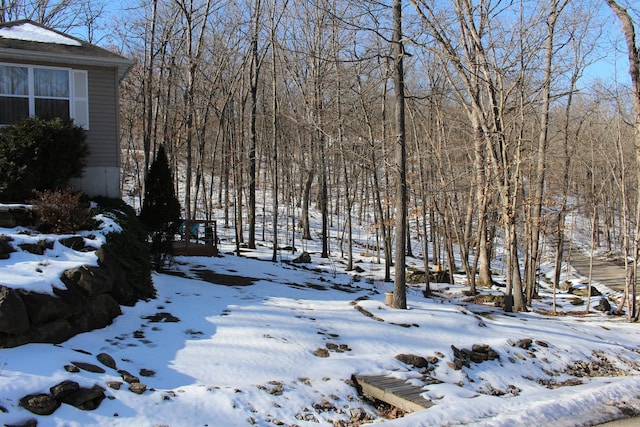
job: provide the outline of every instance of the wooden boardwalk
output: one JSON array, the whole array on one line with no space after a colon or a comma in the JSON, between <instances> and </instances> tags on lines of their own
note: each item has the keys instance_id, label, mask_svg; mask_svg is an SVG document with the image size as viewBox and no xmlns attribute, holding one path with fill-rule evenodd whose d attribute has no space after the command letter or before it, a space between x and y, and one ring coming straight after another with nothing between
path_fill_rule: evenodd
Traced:
<instances>
[{"instance_id":1,"label":"wooden boardwalk","mask_svg":"<svg viewBox=\"0 0 640 427\"><path fill-rule=\"evenodd\" d=\"M369 376L365 375L355 375L354 378L357 388L361 393L394 406L407 412L414 412L426 409L434 405L432 402L426 399L421 396L422 388L408 383L404 380L382 375Z\"/></svg>"}]
</instances>

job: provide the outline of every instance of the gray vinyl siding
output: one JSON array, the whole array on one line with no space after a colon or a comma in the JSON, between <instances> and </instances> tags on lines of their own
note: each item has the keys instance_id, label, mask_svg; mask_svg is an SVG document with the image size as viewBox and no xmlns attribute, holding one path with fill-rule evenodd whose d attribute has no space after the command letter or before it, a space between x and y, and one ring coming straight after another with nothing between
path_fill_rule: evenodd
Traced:
<instances>
[{"instance_id":1,"label":"gray vinyl siding","mask_svg":"<svg viewBox=\"0 0 640 427\"><path fill-rule=\"evenodd\" d=\"M119 166L118 95L117 89L118 85L116 69L88 69L89 110L89 130L87 134L87 142L90 150L87 166L91 167L100 166Z\"/></svg>"}]
</instances>

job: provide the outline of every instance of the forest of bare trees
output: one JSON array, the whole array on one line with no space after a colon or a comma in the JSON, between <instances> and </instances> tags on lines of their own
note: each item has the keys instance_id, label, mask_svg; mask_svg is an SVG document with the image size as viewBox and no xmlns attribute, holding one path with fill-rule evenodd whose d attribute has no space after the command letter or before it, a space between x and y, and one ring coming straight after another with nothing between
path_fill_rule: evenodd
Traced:
<instances>
[{"instance_id":1,"label":"forest of bare trees","mask_svg":"<svg viewBox=\"0 0 640 427\"><path fill-rule=\"evenodd\" d=\"M304 239L322 240L322 257L340 256L353 268L353 251L372 251L385 266L385 280L395 277L394 306L404 307L404 256L423 256L427 266L465 273L471 293L491 283L495 267L505 268L508 309L525 311L536 296L537 270L543 251L553 248L558 255L554 286L558 286L562 249L576 213L590 220L593 246L621 254L628 264L628 297L625 304L630 317L636 320L635 280L640 244L640 123L639 41L640 9L633 0L544 0L403 0L353 2L341 0L138 0L100 27L95 23L108 12L95 5L92 17L88 1L1 1L0 20L28 16L65 29L73 26L55 19L54 5L85 11L73 24L83 21L92 37L138 62L121 85L123 193L140 203L146 173L159 145L164 145L172 165L185 216L220 220L220 226L232 229L238 246L272 245L274 261L281 246L304 246ZM620 83L609 74L600 77L591 65L616 55L623 57L625 80ZM431 253L412 253L415 238L431 242ZM353 242L354 223L370 231L370 238ZM314 222L310 216L317 211L322 218Z\"/></svg>"}]
</instances>

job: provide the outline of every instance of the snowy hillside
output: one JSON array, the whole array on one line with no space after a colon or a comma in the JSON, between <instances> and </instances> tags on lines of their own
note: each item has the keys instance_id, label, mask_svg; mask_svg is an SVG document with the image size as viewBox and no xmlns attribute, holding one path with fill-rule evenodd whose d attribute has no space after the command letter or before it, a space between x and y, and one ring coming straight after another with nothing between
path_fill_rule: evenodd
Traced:
<instances>
[{"instance_id":1,"label":"snowy hillside","mask_svg":"<svg viewBox=\"0 0 640 427\"><path fill-rule=\"evenodd\" d=\"M231 254L236 246L222 237L222 258L178 257L171 273L153 275L158 298L127 307L111 326L75 337L59 345L35 344L0 351L0 423L19 426L33 419L40 426L240 426L253 425L344 426L370 423L397 426L475 425L480 426L588 426L640 412L640 331L637 326L596 311L584 316L573 295L559 295L560 312L576 314L549 317L550 297L545 293L529 313L505 313L491 303L481 305L466 301L463 285L433 284L434 298L423 298L421 284L409 289L407 311L387 308L384 294L392 285L381 281L384 267L368 257L358 257L359 273L346 273L340 258L321 259L310 241L312 263L301 265L288 262L299 254L283 253L281 262L271 263L271 249L244 250L241 258ZM389 421L384 415L400 415L379 408L359 396L351 380L353 374L391 375L422 387L423 395L435 405L429 409ZM94 411L86 411L64 404L50 416L33 415L18 404L24 395L43 393L65 380L75 381L82 387L100 386L107 396ZM0 262L0 283L19 288L44 265L51 270L80 256L68 248L58 248L41 256L18 253ZM456 350L470 350L476 344L489 346L500 357L480 363L456 360ZM415 368L395 358L401 354L421 356L428 360L427 368ZM64 370L75 361L101 366L104 373ZM139 395L129 390L124 371L146 386ZM118 366L109 369L96 359L101 352L110 355ZM0 229L0 233L20 238L20 229ZM499 287L482 293L498 294ZM418 267L422 260L411 259Z\"/></svg>"}]
</instances>

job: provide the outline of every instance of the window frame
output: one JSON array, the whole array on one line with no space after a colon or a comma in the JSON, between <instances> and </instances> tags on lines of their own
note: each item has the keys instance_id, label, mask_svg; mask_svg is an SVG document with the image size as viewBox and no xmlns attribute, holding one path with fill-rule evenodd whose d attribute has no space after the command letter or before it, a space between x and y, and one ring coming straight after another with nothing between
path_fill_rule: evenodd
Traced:
<instances>
[{"instance_id":1,"label":"window frame","mask_svg":"<svg viewBox=\"0 0 640 427\"><path fill-rule=\"evenodd\" d=\"M5 94L0 93L0 97L9 98L13 98L28 99L28 116L32 117L36 115L36 100L62 100L68 102L69 116L78 125L89 131L88 84L88 74L87 70L74 69L70 67L52 66L21 63L16 63L0 62L0 65L10 67L27 68L27 95ZM68 78L67 97L61 96L44 96L35 94L35 74L37 69L43 69L61 71L66 71ZM11 125L10 123L0 123L0 127ZM75 120L80 118L80 122Z\"/></svg>"}]
</instances>

